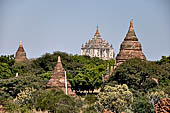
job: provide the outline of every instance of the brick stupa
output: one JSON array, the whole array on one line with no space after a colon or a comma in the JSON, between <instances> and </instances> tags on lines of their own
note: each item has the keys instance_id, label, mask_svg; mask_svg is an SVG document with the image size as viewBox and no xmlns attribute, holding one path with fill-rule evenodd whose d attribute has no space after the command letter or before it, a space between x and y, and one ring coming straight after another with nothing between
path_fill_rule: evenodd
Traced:
<instances>
[{"instance_id":1,"label":"brick stupa","mask_svg":"<svg viewBox=\"0 0 170 113\"><path fill-rule=\"evenodd\" d=\"M170 98L164 98L162 99L158 102L156 103L154 109L154 113L170 113Z\"/></svg>"},{"instance_id":2,"label":"brick stupa","mask_svg":"<svg viewBox=\"0 0 170 113\"><path fill-rule=\"evenodd\" d=\"M141 60L146 60L146 58L142 51L142 47L140 43L139 41L138 43L138 38L137 38L133 27L133 23L131 19L130 24L130 26L127 34L126 35L126 36L123 42L122 42L120 47L120 51L116 58L116 66L120 65L120 64L129 59L136 58L143 59Z\"/></svg>"},{"instance_id":3,"label":"brick stupa","mask_svg":"<svg viewBox=\"0 0 170 113\"><path fill-rule=\"evenodd\" d=\"M27 60L26 53L24 50L23 45L21 40L20 42L19 47L16 53L15 57L15 61L18 62L22 62Z\"/></svg>"},{"instance_id":4,"label":"brick stupa","mask_svg":"<svg viewBox=\"0 0 170 113\"><path fill-rule=\"evenodd\" d=\"M47 85L47 89L60 89L64 91L65 93L66 94L70 95L71 96L75 96L76 94L71 90L71 86L69 82L70 81L65 81L65 71L62 65L62 63L59 55L58 57L58 61L56 66L55 67L50 80L49 80ZM67 85L67 93L66 92L66 83Z\"/></svg>"}]
</instances>

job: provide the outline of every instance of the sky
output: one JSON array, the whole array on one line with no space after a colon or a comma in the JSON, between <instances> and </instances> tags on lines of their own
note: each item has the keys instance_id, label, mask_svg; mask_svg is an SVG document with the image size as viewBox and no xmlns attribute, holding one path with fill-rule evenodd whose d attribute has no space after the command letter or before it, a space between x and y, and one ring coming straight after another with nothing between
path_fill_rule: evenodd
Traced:
<instances>
[{"instance_id":1,"label":"sky","mask_svg":"<svg viewBox=\"0 0 170 113\"><path fill-rule=\"evenodd\" d=\"M37 58L41 56L46 53L52 53L55 51L60 51L65 52L71 54L80 54L81 49L81 45L90 39L92 39L96 31L97 23L99 26L99 31L104 40L105 40L112 44L116 55L118 54L121 44L125 37L129 27L129 21L133 18L134 28L139 41L142 45L143 52L148 60L152 60L153 61L161 59L161 56L170 56L170 0L0 0L0 55L6 55L15 54L19 46L19 41L22 40L24 48L27 54L27 58Z\"/></svg>"}]
</instances>

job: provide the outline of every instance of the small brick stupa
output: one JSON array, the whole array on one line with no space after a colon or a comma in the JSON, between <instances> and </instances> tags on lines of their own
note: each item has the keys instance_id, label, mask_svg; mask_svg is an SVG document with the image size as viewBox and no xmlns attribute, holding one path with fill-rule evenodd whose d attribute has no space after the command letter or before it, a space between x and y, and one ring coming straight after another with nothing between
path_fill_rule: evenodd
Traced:
<instances>
[{"instance_id":1,"label":"small brick stupa","mask_svg":"<svg viewBox=\"0 0 170 113\"><path fill-rule=\"evenodd\" d=\"M23 45L21 40L19 46L19 47L16 53L15 60L16 62L20 62L25 61L27 60L26 53L24 50Z\"/></svg>"},{"instance_id":2,"label":"small brick stupa","mask_svg":"<svg viewBox=\"0 0 170 113\"><path fill-rule=\"evenodd\" d=\"M163 98L165 99L161 99L156 105L155 103L154 113L170 113L170 98Z\"/></svg>"},{"instance_id":3,"label":"small brick stupa","mask_svg":"<svg viewBox=\"0 0 170 113\"><path fill-rule=\"evenodd\" d=\"M120 47L120 51L116 58L116 66L120 65L120 64L129 59L136 58L143 59L141 60L146 60L146 58L142 51L142 47L140 43L139 41L138 43L138 38L137 38L133 27L133 23L131 19L130 24L130 26L127 34L126 35L126 36L123 42L122 42Z\"/></svg>"},{"instance_id":4,"label":"small brick stupa","mask_svg":"<svg viewBox=\"0 0 170 113\"><path fill-rule=\"evenodd\" d=\"M70 81L65 81L66 79L65 73L66 74L64 69L62 65L62 63L59 55L58 57L58 62L56 66L55 67L50 80L49 80L47 85L47 89L54 88L63 90L65 93L66 94L70 95L71 96L75 96L76 94L71 90L71 86L69 82ZM67 91L66 89L67 86Z\"/></svg>"}]
</instances>

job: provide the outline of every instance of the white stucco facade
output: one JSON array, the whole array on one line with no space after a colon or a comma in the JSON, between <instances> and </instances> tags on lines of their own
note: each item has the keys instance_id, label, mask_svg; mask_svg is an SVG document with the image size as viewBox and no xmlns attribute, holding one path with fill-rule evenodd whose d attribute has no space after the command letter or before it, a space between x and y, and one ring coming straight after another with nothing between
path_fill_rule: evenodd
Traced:
<instances>
[{"instance_id":1,"label":"white stucco facade","mask_svg":"<svg viewBox=\"0 0 170 113\"><path fill-rule=\"evenodd\" d=\"M93 38L91 38L93 39L86 42L86 43L82 45L81 50L81 55L86 55L92 57L98 57L104 60L109 60L114 58L114 49L112 47L112 43L110 46L108 42L106 44L106 41L102 39L102 38L99 32L98 33L98 28L97 26L97 30Z\"/></svg>"}]
</instances>

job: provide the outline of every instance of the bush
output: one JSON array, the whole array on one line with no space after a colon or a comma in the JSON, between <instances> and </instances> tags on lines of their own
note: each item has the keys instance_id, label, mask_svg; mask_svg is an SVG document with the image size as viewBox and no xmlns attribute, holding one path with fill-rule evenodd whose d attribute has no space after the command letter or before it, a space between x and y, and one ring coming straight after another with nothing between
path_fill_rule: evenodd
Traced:
<instances>
[{"instance_id":1,"label":"bush","mask_svg":"<svg viewBox=\"0 0 170 113\"><path fill-rule=\"evenodd\" d=\"M90 106L88 107L82 111L84 112L82 113L98 113L95 108L94 106Z\"/></svg>"},{"instance_id":2,"label":"bush","mask_svg":"<svg viewBox=\"0 0 170 113\"><path fill-rule=\"evenodd\" d=\"M133 101L133 95L129 90L127 85L125 84L121 85L115 85L115 87L112 87L107 85L104 87L104 91L99 93L97 96L98 98L98 102L97 100L96 105L100 107L101 111L102 110L101 108L107 109L112 111L113 112L123 112L127 110L127 109L131 109L131 105Z\"/></svg>"},{"instance_id":3,"label":"bush","mask_svg":"<svg viewBox=\"0 0 170 113\"><path fill-rule=\"evenodd\" d=\"M19 94L18 92L16 99L15 97L14 102L18 104L20 107L24 107L24 105L30 106L29 105L31 106L32 103L31 102L33 93L37 90L33 88L25 88L22 92L21 90Z\"/></svg>"},{"instance_id":4,"label":"bush","mask_svg":"<svg viewBox=\"0 0 170 113\"><path fill-rule=\"evenodd\" d=\"M136 113L153 113L153 107L151 103L150 104L149 99L144 96L140 96L142 97L135 98L133 104L133 111Z\"/></svg>"},{"instance_id":5,"label":"bush","mask_svg":"<svg viewBox=\"0 0 170 113\"><path fill-rule=\"evenodd\" d=\"M10 67L7 63L1 63L0 61L0 80L1 78L5 79L9 78L13 75Z\"/></svg>"},{"instance_id":6,"label":"bush","mask_svg":"<svg viewBox=\"0 0 170 113\"><path fill-rule=\"evenodd\" d=\"M167 78L167 77L169 74L168 72L163 69L157 64L153 62L145 61L143 61L139 59L132 59L128 60L116 68L115 73L111 76L110 81L116 81L120 84L127 84L129 88L133 88L135 90L139 90L139 89L146 93L148 90L153 88L157 87L157 83L153 80L153 78L158 80L158 82L160 82Z\"/></svg>"},{"instance_id":7,"label":"bush","mask_svg":"<svg viewBox=\"0 0 170 113\"><path fill-rule=\"evenodd\" d=\"M48 81L51 77L51 75L52 71L48 71L48 72L40 74L40 77L43 79L47 79Z\"/></svg>"},{"instance_id":8,"label":"bush","mask_svg":"<svg viewBox=\"0 0 170 113\"><path fill-rule=\"evenodd\" d=\"M40 90L41 89L45 89L46 87L46 83L48 82L47 80L43 80L39 77L34 75L27 75L23 76L20 76L12 78L6 79L0 79L0 97L9 98L9 97L14 98L16 97L19 92L20 94L20 91L25 89L25 88L29 87Z\"/></svg>"},{"instance_id":9,"label":"bush","mask_svg":"<svg viewBox=\"0 0 170 113\"><path fill-rule=\"evenodd\" d=\"M151 102L154 108L155 104L159 103L157 102L161 100L159 99L168 98L168 94L165 94L164 91L155 91L157 92L152 92L148 94L148 97L150 101L150 104Z\"/></svg>"},{"instance_id":10,"label":"bush","mask_svg":"<svg viewBox=\"0 0 170 113\"><path fill-rule=\"evenodd\" d=\"M67 113L71 113L76 112L77 109L75 107L75 103L73 98L66 95L64 93L62 90L57 90L59 91L53 90L44 90L46 91L42 91L35 95L34 94L34 98L33 102L36 109L37 110L41 110L43 111L48 110L49 112L56 113L63 113L63 112Z\"/></svg>"},{"instance_id":11,"label":"bush","mask_svg":"<svg viewBox=\"0 0 170 113\"><path fill-rule=\"evenodd\" d=\"M85 103L89 104L90 105L94 104L97 100L97 97L94 95L92 95L88 94L85 98Z\"/></svg>"}]
</instances>

